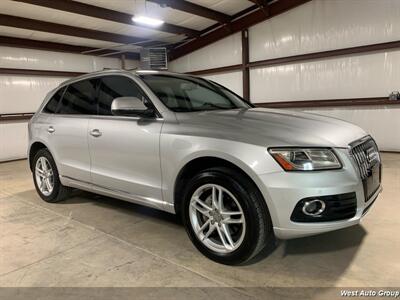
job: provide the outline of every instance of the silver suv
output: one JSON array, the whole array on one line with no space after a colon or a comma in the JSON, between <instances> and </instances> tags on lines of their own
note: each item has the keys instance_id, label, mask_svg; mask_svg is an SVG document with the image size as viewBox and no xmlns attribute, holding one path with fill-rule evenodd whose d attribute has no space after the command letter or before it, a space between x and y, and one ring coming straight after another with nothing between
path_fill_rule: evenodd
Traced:
<instances>
[{"instance_id":1,"label":"silver suv","mask_svg":"<svg viewBox=\"0 0 400 300\"><path fill-rule=\"evenodd\" d=\"M275 237L285 239L305 236L334 230L357 224L376 199L381 189L381 162L378 149L373 139L357 126L335 119L316 115L254 107L226 88L214 82L189 75L151 71L104 71L78 77L63 83L49 94L30 122L29 130L30 144L28 155L35 186L42 199L49 202L56 202L65 199L72 187L145 205L180 215L192 243L207 257L224 264L239 264L251 259L267 245L273 245Z\"/></svg>"}]
</instances>

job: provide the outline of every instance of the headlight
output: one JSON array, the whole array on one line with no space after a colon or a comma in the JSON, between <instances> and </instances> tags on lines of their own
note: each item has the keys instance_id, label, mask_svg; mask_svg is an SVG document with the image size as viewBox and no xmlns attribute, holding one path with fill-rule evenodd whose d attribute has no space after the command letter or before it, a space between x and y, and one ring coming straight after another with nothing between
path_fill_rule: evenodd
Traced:
<instances>
[{"instance_id":1,"label":"headlight","mask_svg":"<svg viewBox=\"0 0 400 300\"><path fill-rule=\"evenodd\" d=\"M280 165L285 171L302 171L325 170L338 169L343 168L339 160L335 154L331 149L311 148L272 148L268 150L268 151Z\"/></svg>"}]
</instances>

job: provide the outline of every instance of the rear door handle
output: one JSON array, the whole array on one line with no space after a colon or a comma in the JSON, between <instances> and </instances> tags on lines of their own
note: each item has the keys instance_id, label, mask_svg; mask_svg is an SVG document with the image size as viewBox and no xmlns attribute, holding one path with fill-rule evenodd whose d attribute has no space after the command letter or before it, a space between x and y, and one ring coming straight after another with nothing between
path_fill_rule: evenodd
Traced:
<instances>
[{"instance_id":1,"label":"rear door handle","mask_svg":"<svg viewBox=\"0 0 400 300\"><path fill-rule=\"evenodd\" d=\"M50 133L54 133L55 131L54 127L53 126L49 126L47 130L49 134Z\"/></svg>"},{"instance_id":2,"label":"rear door handle","mask_svg":"<svg viewBox=\"0 0 400 300\"><path fill-rule=\"evenodd\" d=\"M103 134L98 130L100 129L93 129L92 131L91 129L90 135L92 135L94 137L99 137Z\"/></svg>"}]
</instances>

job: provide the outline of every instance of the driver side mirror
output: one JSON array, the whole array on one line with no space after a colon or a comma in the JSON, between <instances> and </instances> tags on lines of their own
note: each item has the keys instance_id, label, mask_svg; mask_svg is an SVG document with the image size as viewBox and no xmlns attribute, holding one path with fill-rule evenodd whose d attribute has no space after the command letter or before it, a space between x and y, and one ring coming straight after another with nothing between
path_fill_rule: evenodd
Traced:
<instances>
[{"instance_id":1,"label":"driver side mirror","mask_svg":"<svg viewBox=\"0 0 400 300\"><path fill-rule=\"evenodd\" d=\"M154 110L146 106L139 98L135 97L116 97L112 102L111 107L111 111L113 115L118 116L145 116L154 115Z\"/></svg>"}]
</instances>

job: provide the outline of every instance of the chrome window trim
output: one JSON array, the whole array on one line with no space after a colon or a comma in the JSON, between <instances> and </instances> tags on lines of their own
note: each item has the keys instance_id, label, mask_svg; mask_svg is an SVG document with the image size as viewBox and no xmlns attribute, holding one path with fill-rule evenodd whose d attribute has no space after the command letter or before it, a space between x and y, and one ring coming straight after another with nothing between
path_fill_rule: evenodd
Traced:
<instances>
[{"instance_id":1,"label":"chrome window trim","mask_svg":"<svg viewBox=\"0 0 400 300\"><path fill-rule=\"evenodd\" d=\"M128 120L144 120L153 121L151 120L158 121L164 121L164 118L160 117L154 118L145 117L129 116L123 116L103 115L95 115L75 114L55 114L43 112L42 115L47 116L54 116L66 118L72 118L93 119L110 119L114 120L117 119L130 121Z\"/></svg>"}]
</instances>

